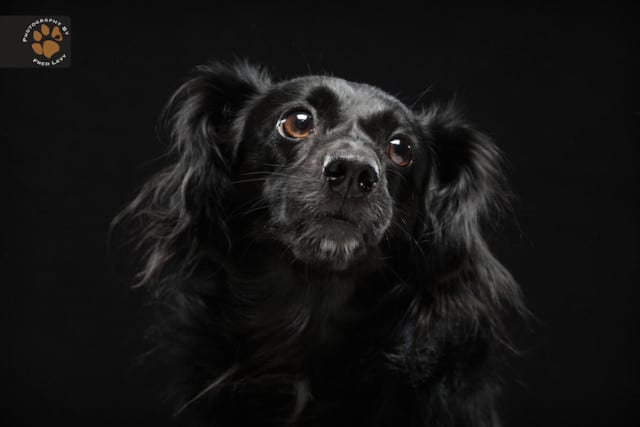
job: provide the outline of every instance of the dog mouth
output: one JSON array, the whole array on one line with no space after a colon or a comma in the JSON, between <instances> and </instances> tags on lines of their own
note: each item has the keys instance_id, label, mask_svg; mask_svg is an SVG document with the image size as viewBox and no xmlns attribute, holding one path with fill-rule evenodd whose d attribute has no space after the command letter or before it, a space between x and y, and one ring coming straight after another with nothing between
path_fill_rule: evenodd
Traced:
<instances>
[{"instance_id":1,"label":"dog mouth","mask_svg":"<svg viewBox=\"0 0 640 427\"><path fill-rule=\"evenodd\" d=\"M374 253L389 224L392 213L390 204L385 199L377 200L349 200L342 203L332 199L317 199L313 202L291 198L277 224L283 228L276 229L277 238L287 246L295 259L306 264L319 266L335 271L343 271L364 261L369 255Z\"/></svg>"},{"instance_id":2,"label":"dog mouth","mask_svg":"<svg viewBox=\"0 0 640 427\"><path fill-rule=\"evenodd\" d=\"M361 228L365 225L361 222L359 225L358 221L344 212L340 211L330 212L319 216L311 221L321 227L321 232L318 234L326 239L332 240L338 243L349 240L356 240L364 242L364 232Z\"/></svg>"},{"instance_id":3,"label":"dog mouth","mask_svg":"<svg viewBox=\"0 0 640 427\"><path fill-rule=\"evenodd\" d=\"M296 258L306 263L324 265L335 270L342 270L348 267L354 259L358 258L365 252L366 244L365 234L354 218L343 212L337 211L321 214L307 219L298 227L298 231L290 242L290 246Z\"/></svg>"},{"instance_id":4,"label":"dog mouth","mask_svg":"<svg viewBox=\"0 0 640 427\"><path fill-rule=\"evenodd\" d=\"M318 220L321 222L332 223L337 226L352 227L357 227L356 222L351 218L341 211L337 211L320 216Z\"/></svg>"}]
</instances>

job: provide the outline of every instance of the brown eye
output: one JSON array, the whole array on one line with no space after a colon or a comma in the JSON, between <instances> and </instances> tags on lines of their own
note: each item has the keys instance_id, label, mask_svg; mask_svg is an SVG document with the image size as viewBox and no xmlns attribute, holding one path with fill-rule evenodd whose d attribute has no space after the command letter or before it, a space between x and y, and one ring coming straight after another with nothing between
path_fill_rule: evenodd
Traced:
<instances>
[{"instance_id":1,"label":"brown eye","mask_svg":"<svg viewBox=\"0 0 640 427\"><path fill-rule=\"evenodd\" d=\"M313 117L307 110L296 110L287 114L281 119L278 122L277 128L280 134L285 137L295 139L300 139L308 137L313 132L314 128Z\"/></svg>"},{"instance_id":2,"label":"brown eye","mask_svg":"<svg viewBox=\"0 0 640 427\"><path fill-rule=\"evenodd\" d=\"M388 155L392 162L401 167L405 167L411 164L413 155L412 148L409 142L404 139L400 137L395 137L389 142L388 149Z\"/></svg>"}]
</instances>

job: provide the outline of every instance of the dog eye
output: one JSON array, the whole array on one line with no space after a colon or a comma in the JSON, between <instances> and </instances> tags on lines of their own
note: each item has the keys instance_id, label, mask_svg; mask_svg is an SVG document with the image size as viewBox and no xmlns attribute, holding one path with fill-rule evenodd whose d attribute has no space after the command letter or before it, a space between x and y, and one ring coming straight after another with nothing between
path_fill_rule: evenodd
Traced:
<instances>
[{"instance_id":1,"label":"dog eye","mask_svg":"<svg viewBox=\"0 0 640 427\"><path fill-rule=\"evenodd\" d=\"M407 141L401 137L395 137L388 143L388 155L392 162L399 166L404 167L408 166L412 161L413 154L411 144Z\"/></svg>"},{"instance_id":2,"label":"dog eye","mask_svg":"<svg viewBox=\"0 0 640 427\"><path fill-rule=\"evenodd\" d=\"M283 136L288 138L299 139L306 138L313 132L314 128L313 117L307 110L296 110L287 114L279 120L277 126L279 133Z\"/></svg>"}]
</instances>

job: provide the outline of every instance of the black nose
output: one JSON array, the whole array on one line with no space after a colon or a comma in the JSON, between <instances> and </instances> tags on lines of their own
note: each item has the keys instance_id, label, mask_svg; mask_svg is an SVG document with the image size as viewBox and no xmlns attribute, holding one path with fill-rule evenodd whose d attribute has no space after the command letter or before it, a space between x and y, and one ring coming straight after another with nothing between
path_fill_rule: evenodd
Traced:
<instances>
[{"instance_id":1,"label":"black nose","mask_svg":"<svg viewBox=\"0 0 640 427\"><path fill-rule=\"evenodd\" d=\"M360 197L365 195L371 191L379 180L378 172L374 165L365 159L355 158L336 157L329 160L324 167L323 172L331 189L343 196L354 197Z\"/></svg>"}]
</instances>

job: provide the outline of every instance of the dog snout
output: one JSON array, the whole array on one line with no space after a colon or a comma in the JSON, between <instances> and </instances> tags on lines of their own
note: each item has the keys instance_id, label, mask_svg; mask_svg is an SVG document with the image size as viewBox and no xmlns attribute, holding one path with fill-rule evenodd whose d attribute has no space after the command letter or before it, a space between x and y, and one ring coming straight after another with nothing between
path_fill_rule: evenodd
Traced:
<instances>
[{"instance_id":1,"label":"dog snout","mask_svg":"<svg viewBox=\"0 0 640 427\"><path fill-rule=\"evenodd\" d=\"M379 181L379 169L377 165L373 160L361 155L331 155L325 158L323 173L330 189L341 196L354 198L361 197L371 192Z\"/></svg>"}]
</instances>

